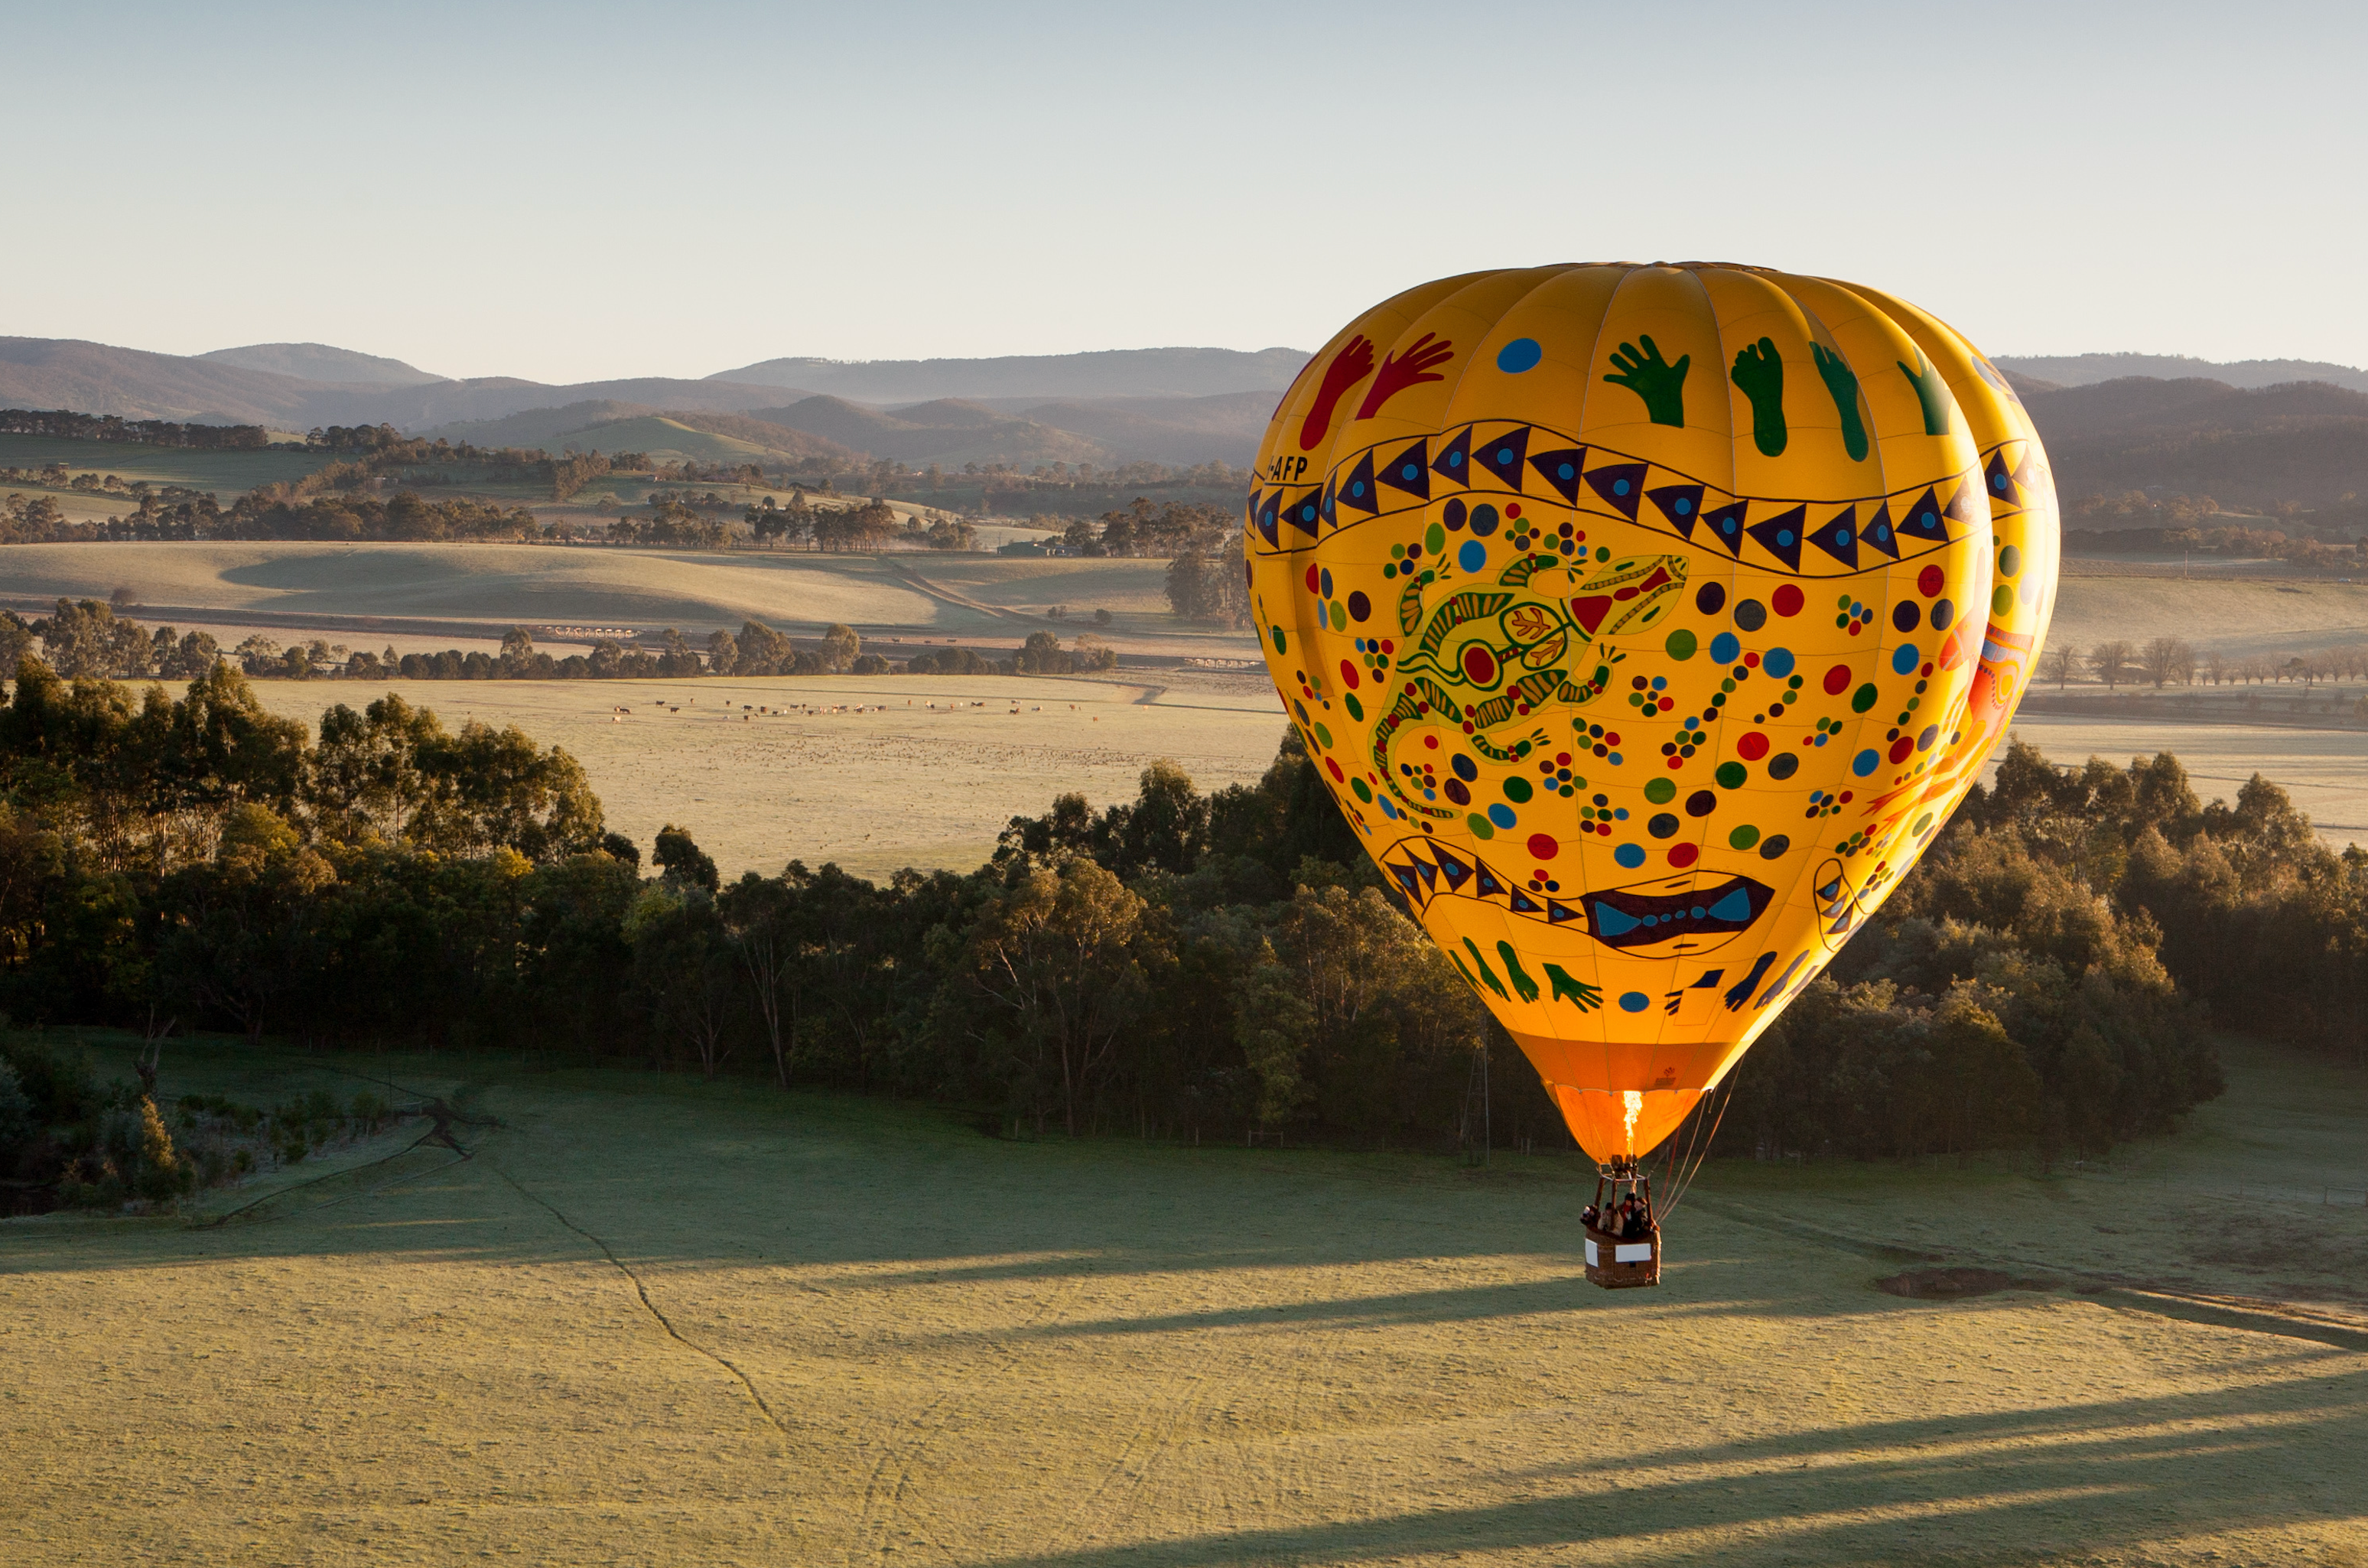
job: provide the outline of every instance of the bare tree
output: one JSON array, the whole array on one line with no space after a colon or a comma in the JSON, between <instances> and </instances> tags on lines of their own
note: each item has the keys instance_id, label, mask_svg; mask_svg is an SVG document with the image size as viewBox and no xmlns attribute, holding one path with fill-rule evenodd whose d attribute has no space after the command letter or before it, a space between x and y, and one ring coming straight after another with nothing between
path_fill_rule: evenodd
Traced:
<instances>
[{"instance_id":1,"label":"bare tree","mask_svg":"<svg viewBox=\"0 0 2368 1568\"><path fill-rule=\"evenodd\" d=\"M2164 635L2150 639L2139 654L2139 663L2146 676L2157 689L2178 677L2182 668L2192 672L2194 661L2193 650L2186 642L2174 636Z\"/></svg>"},{"instance_id":2,"label":"bare tree","mask_svg":"<svg viewBox=\"0 0 2368 1568\"><path fill-rule=\"evenodd\" d=\"M2059 642L2046 648L2038 665L2042 680L2053 680L2061 691L2078 672L2079 655L2070 644Z\"/></svg>"},{"instance_id":3,"label":"bare tree","mask_svg":"<svg viewBox=\"0 0 2368 1568\"><path fill-rule=\"evenodd\" d=\"M2098 644L2089 652L2089 660L2093 674L2111 689L2115 688L2130 671L2134 655L2132 645L2124 640L2111 640Z\"/></svg>"}]
</instances>

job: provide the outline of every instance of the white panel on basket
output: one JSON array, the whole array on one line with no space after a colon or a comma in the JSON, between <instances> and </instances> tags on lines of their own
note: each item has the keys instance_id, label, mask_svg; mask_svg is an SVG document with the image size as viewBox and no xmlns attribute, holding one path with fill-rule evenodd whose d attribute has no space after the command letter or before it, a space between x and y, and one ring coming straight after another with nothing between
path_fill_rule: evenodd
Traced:
<instances>
[{"instance_id":1,"label":"white panel on basket","mask_svg":"<svg viewBox=\"0 0 2368 1568\"><path fill-rule=\"evenodd\" d=\"M1615 1248L1615 1262L1622 1264L1649 1262L1653 1256L1653 1247L1650 1243L1617 1244Z\"/></svg>"},{"instance_id":2,"label":"white panel on basket","mask_svg":"<svg viewBox=\"0 0 2368 1568\"><path fill-rule=\"evenodd\" d=\"M1586 1263L1590 1267L1600 1266L1600 1259L1598 1244L1592 1238L1585 1240Z\"/></svg>"}]
</instances>

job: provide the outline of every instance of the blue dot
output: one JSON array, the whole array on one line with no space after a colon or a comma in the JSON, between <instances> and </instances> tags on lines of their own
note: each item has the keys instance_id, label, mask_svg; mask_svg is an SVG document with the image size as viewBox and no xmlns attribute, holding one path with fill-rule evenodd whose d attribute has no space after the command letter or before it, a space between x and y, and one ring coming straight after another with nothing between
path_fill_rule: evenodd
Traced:
<instances>
[{"instance_id":1,"label":"blue dot","mask_svg":"<svg viewBox=\"0 0 2368 1568\"><path fill-rule=\"evenodd\" d=\"M1651 688L1656 691L1664 690L1667 686L1666 677L1656 676L1651 678Z\"/></svg>"},{"instance_id":2,"label":"blue dot","mask_svg":"<svg viewBox=\"0 0 2368 1568\"><path fill-rule=\"evenodd\" d=\"M1351 487L1351 494L1353 497L1362 497L1367 488L1366 483L1358 480Z\"/></svg>"},{"instance_id":3,"label":"blue dot","mask_svg":"<svg viewBox=\"0 0 2368 1568\"><path fill-rule=\"evenodd\" d=\"M1837 528L1834 538L1837 548L1847 548L1850 542L1850 535L1847 528Z\"/></svg>"},{"instance_id":4,"label":"blue dot","mask_svg":"<svg viewBox=\"0 0 2368 1568\"><path fill-rule=\"evenodd\" d=\"M1576 478L1577 471L1573 464L1565 462L1559 465L1557 472L1558 477L1565 482Z\"/></svg>"},{"instance_id":5,"label":"blue dot","mask_svg":"<svg viewBox=\"0 0 2368 1568\"><path fill-rule=\"evenodd\" d=\"M1410 462L1402 467L1402 478L1411 481L1416 478L1418 471L1417 465Z\"/></svg>"},{"instance_id":6,"label":"blue dot","mask_svg":"<svg viewBox=\"0 0 2368 1568\"><path fill-rule=\"evenodd\" d=\"M1459 450L1449 454L1448 460L1450 468L1460 467L1463 460L1464 454Z\"/></svg>"},{"instance_id":7,"label":"blue dot","mask_svg":"<svg viewBox=\"0 0 2368 1568\"><path fill-rule=\"evenodd\" d=\"M1514 455L1510 448L1500 448L1496 459L1499 464L1510 464L1514 460Z\"/></svg>"},{"instance_id":8,"label":"blue dot","mask_svg":"<svg viewBox=\"0 0 2368 1568\"><path fill-rule=\"evenodd\" d=\"M1607 760L1611 766L1617 767L1622 765L1624 759L1622 753L1618 751L1613 751L1609 754ZM1623 811L1617 814L1623 820L1627 813Z\"/></svg>"},{"instance_id":9,"label":"blue dot","mask_svg":"<svg viewBox=\"0 0 2368 1568\"><path fill-rule=\"evenodd\" d=\"M1333 576L1327 568L1320 572L1319 582L1322 597L1329 598L1333 592Z\"/></svg>"},{"instance_id":10,"label":"blue dot","mask_svg":"<svg viewBox=\"0 0 2368 1568\"><path fill-rule=\"evenodd\" d=\"M1931 725L1926 727L1919 734L1917 741L1917 748L1919 752L1930 750L1938 739L1938 725Z\"/></svg>"},{"instance_id":11,"label":"blue dot","mask_svg":"<svg viewBox=\"0 0 2368 1568\"><path fill-rule=\"evenodd\" d=\"M1517 818L1514 811L1508 805L1498 803L1489 807L1487 814L1490 820L1498 829L1509 829L1515 825Z\"/></svg>"},{"instance_id":12,"label":"blue dot","mask_svg":"<svg viewBox=\"0 0 2368 1568\"><path fill-rule=\"evenodd\" d=\"M1789 676L1795 667L1795 657L1790 650L1779 648L1768 652L1763 657L1763 668L1770 675L1780 678Z\"/></svg>"},{"instance_id":13,"label":"blue dot","mask_svg":"<svg viewBox=\"0 0 2368 1568\"><path fill-rule=\"evenodd\" d=\"M1524 372L1540 363L1543 352L1541 345L1534 338L1521 337L1510 341L1500 349L1497 358L1497 369L1507 373L1517 374Z\"/></svg>"},{"instance_id":14,"label":"blue dot","mask_svg":"<svg viewBox=\"0 0 2368 1568\"><path fill-rule=\"evenodd\" d=\"M1913 643L1901 645L1893 654L1892 665L1896 674L1905 675L1915 669L1921 662L1919 652Z\"/></svg>"},{"instance_id":15,"label":"blue dot","mask_svg":"<svg viewBox=\"0 0 2368 1568\"><path fill-rule=\"evenodd\" d=\"M1631 488L1631 482L1625 479L1622 479L1615 482L1613 488L1615 494L1625 495Z\"/></svg>"},{"instance_id":16,"label":"blue dot","mask_svg":"<svg viewBox=\"0 0 2368 1568\"><path fill-rule=\"evenodd\" d=\"M1793 533L1788 529L1780 530L1777 537L1779 545L1788 547L1793 543Z\"/></svg>"},{"instance_id":17,"label":"blue dot","mask_svg":"<svg viewBox=\"0 0 2368 1568\"><path fill-rule=\"evenodd\" d=\"M1614 859L1622 868L1634 869L1643 866L1646 854L1642 846L1633 844L1626 844L1619 846L1614 852Z\"/></svg>"},{"instance_id":18,"label":"blue dot","mask_svg":"<svg viewBox=\"0 0 2368 1568\"><path fill-rule=\"evenodd\" d=\"M1887 539L1890 531L1886 526L1878 526L1873 531L1873 537L1878 543Z\"/></svg>"},{"instance_id":19,"label":"blue dot","mask_svg":"<svg viewBox=\"0 0 2368 1568\"><path fill-rule=\"evenodd\" d=\"M1486 560L1486 547L1478 540L1466 540L1459 550L1457 557L1458 563L1466 573L1476 573L1485 566Z\"/></svg>"},{"instance_id":20,"label":"blue dot","mask_svg":"<svg viewBox=\"0 0 2368 1568\"><path fill-rule=\"evenodd\" d=\"M1871 775L1880 766L1881 758L1879 753L1872 748L1861 752L1852 761L1852 770L1855 775L1862 778Z\"/></svg>"},{"instance_id":21,"label":"blue dot","mask_svg":"<svg viewBox=\"0 0 2368 1568\"><path fill-rule=\"evenodd\" d=\"M1629 819L1630 813L1627 808L1616 808L1613 812L1614 820L1624 821Z\"/></svg>"},{"instance_id":22,"label":"blue dot","mask_svg":"<svg viewBox=\"0 0 2368 1568\"><path fill-rule=\"evenodd\" d=\"M1302 508L1303 520L1313 521L1316 514L1315 506L1311 503Z\"/></svg>"},{"instance_id":23,"label":"blue dot","mask_svg":"<svg viewBox=\"0 0 2368 1568\"><path fill-rule=\"evenodd\" d=\"M1741 650L1739 640L1733 633L1722 631L1713 638L1710 645L1710 651L1713 660L1721 664L1731 664L1740 655Z\"/></svg>"},{"instance_id":24,"label":"blue dot","mask_svg":"<svg viewBox=\"0 0 2368 1568\"><path fill-rule=\"evenodd\" d=\"M1645 994L1639 992L1630 992L1622 994L1619 999L1619 1005L1625 1012L1637 1013L1644 1011L1649 1005L1649 998Z\"/></svg>"},{"instance_id":25,"label":"blue dot","mask_svg":"<svg viewBox=\"0 0 2368 1568\"><path fill-rule=\"evenodd\" d=\"M1680 497L1676 501L1674 509L1677 515L1682 517L1690 514L1692 508L1692 503L1690 497Z\"/></svg>"},{"instance_id":26,"label":"blue dot","mask_svg":"<svg viewBox=\"0 0 2368 1568\"><path fill-rule=\"evenodd\" d=\"M1721 521L1722 531L1732 534L1736 530L1737 523L1734 518L1728 517Z\"/></svg>"}]
</instances>

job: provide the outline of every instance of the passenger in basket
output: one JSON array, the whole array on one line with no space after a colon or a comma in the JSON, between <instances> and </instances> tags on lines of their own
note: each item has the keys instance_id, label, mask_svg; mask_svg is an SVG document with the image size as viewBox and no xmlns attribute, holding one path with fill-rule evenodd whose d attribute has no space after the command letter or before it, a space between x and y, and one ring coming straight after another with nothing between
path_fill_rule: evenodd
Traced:
<instances>
[{"instance_id":1,"label":"passenger in basket","mask_svg":"<svg viewBox=\"0 0 2368 1568\"><path fill-rule=\"evenodd\" d=\"M1601 1213L1598 1206L1591 1202L1582 1210L1582 1221L1585 1226L1591 1229L1601 1229Z\"/></svg>"}]
</instances>

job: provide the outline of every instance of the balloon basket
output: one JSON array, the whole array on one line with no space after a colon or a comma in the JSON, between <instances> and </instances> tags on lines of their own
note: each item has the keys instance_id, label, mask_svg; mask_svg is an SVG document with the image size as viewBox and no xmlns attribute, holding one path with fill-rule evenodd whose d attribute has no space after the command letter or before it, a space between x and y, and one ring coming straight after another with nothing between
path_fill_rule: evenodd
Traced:
<instances>
[{"instance_id":1,"label":"balloon basket","mask_svg":"<svg viewBox=\"0 0 2368 1568\"><path fill-rule=\"evenodd\" d=\"M1592 1209L1599 1216L1609 1216L1626 1199L1642 1206L1645 1223L1636 1232L1590 1222L1583 1225L1586 1278L1599 1287L1611 1290L1655 1286L1660 1282L1661 1236L1648 1178L1638 1172L1631 1162L1601 1166Z\"/></svg>"}]
</instances>

